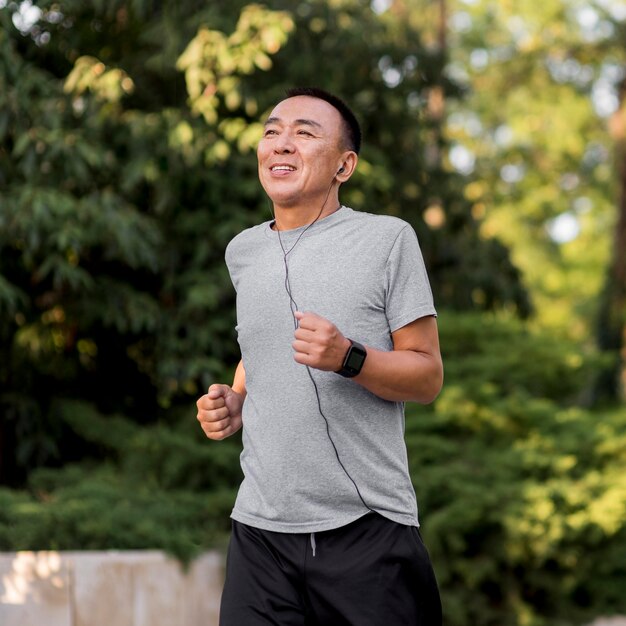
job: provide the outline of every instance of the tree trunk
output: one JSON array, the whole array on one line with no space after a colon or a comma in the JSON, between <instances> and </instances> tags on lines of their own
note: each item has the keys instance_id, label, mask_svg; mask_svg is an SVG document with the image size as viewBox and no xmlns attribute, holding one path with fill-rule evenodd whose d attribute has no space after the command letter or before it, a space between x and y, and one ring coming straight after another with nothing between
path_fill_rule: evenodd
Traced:
<instances>
[{"instance_id":1,"label":"tree trunk","mask_svg":"<svg viewBox=\"0 0 626 626\"><path fill-rule=\"evenodd\" d=\"M620 106L611 119L610 130L615 145L617 180L617 207L618 213L616 222L612 257L608 268L606 282L600 305L597 333L598 345L601 350L615 354L615 359L599 376L595 386L595 400L626 401L626 81L621 84L620 95Z\"/></svg>"}]
</instances>

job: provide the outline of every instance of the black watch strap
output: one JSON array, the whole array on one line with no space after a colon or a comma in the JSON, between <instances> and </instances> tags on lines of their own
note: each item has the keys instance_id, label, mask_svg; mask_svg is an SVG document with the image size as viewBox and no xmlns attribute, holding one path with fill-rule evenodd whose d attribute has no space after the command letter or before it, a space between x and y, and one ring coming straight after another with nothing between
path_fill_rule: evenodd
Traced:
<instances>
[{"instance_id":1,"label":"black watch strap","mask_svg":"<svg viewBox=\"0 0 626 626\"><path fill-rule=\"evenodd\" d=\"M358 342L350 339L351 345L344 358L342 368L336 372L338 374L344 377L351 378L359 374L364 364L367 352L364 346Z\"/></svg>"}]
</instances>

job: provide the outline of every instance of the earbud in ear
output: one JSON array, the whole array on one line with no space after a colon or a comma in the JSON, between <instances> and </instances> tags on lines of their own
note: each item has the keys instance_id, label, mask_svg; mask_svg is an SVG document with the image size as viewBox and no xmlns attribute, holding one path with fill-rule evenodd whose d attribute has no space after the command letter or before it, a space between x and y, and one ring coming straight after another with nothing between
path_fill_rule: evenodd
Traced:
<instances>
[{"instance_id":1,"label":"earbud in ear","mask_svg":"<svg viewBox=\"0 0 626 626\"><path fill-rule=\"evenodd\" d=\"M343 173L345 171L345 167L342 166L337 172L337 174Z\"/></svg>"}]
</instances>

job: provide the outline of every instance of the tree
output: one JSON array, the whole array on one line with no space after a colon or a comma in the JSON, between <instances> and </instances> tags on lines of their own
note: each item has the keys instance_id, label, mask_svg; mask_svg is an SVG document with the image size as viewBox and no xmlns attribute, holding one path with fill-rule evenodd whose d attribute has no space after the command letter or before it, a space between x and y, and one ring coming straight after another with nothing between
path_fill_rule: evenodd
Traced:
<instances>
[{"instance_id":1,"label":"tree","mask_svg":"<svg viewBox=\"0 0 626 626\"><path fill-rule=\"evenodd\" d=\"M505 248L498 241L482 239L463 194L463 179L429 157L433 140L441 144L440 120L427 115L424 105L435 87L455 99L460 92L444 74L442 53L428 43L428 32L406 8L376 13L363 1L275 3L273 11L240 2L205 6L193 0L169 5L143 0L107 2L40 2L37 6L12 2L1 8L0 138L2 246L0 293L2 349L3 479L20 482L28 467L78 458L84 451L52 408L61 397L87 399L104 413L120 411L142 424L173 417L168 407L188 409L193 397L237 361L232 291L222 259L226 242L240 229L268 218L267 203L256 180L254 146L264 112L293 84L319 84L350 99L363 123L366 145L357 177L344 193L344 201L364 210L406 217L418 230L440 306L496 308L509 305L524 315L529 311L526 296Z\"/></svg>"},{"instance_id":2,"label":"tree","mask_svg":"<svg viewBox=\"0 0 626 626\"><path fill-rule=\"evenodd\" d=\"M84 452L52 409L56 397L78 397L91 400L104 412L123 410L141 422L154 420L174 397L196 392L197 386L221 372L233 349L232 316L220 313L225 300L233 300L222 260L223 249L232 233L250 223L259 195L252 181L230 186L234 170L251 179L252 160L225 154L238 140L243 151L244 134L228 137L229 129L207 124L186 107L183 75L176 70L176 60L189 41L169 41L166 33L176 32L177 17L147 3L130 5L51 4L22 34L11 24L11 16L23 6L12 4L2 10L1 140L2 252L0 288L2 351L0 370L4 480L22 481L27 467L80 457ZM280 31L279 46L289 28L285 15L253 7L242 15L240 29L260 33ZM248 58L277 43L260 41L227 47L226 54ZM195 2L187 5L189 39L201 23L216 12L195 13ZM141 32L142 53L136 55L127 37Z\"/></svg>"},{"instance_id":3,"label":"tree","mask_svg":"<svg viewBox=\"0 0 626 626\"><path fill-rule=\"evenodd\" d=\"M619 92L619 105L611 119L610 129L615 149L615 160L617 176L617 191L616 196L617 216L614 235L612 255L606 274L604 290L601 295L597 327L598 342L600 349L614 355L610 364L601 371L595 385L596 398L603 400L611 400L620 399L626 402L626 128L626 81L622 81Z\"/></svg>"},{"instance_id":4,"label":"tree","mask_svg":"<svg viewBox=\"0 0 626 626\"><path fill-rule=\"evenodd\" d=\"M454 106L448 118L451 162L460 170L470 172L472 179L464 191L486 235L498 237L510 246L515 264L521 268L537 313L536 321L562 333L564 328L582 341L589 341L610 249L614 215L611 145L605 124L606 105L611 86L609 80L621 55L614 43L619 35L600 6L608 4L560 0L520 4L457 1L451 11L451 48L453 52L449 72L468 87L468 97Z\"/></svg>"}]
</instances>

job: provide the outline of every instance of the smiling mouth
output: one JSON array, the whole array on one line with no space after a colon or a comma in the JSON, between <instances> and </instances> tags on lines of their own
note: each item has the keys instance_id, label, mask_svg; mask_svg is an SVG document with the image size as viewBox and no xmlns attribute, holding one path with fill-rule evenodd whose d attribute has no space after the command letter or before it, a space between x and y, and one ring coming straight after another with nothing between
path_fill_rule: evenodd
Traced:
<instances>
[{"instance_id":1,"label":"smiling mouth","mask_svg":"<svg viewBox=\"0 0 626 626\"><path fill-rule=\"evenodd\" d=\"M272 166L270 167L270 171L274 172L281 171L295 171L296 169L297 168L291 166L285 165L275 165L277 166Z\"/></svg>"}]
</instances>

